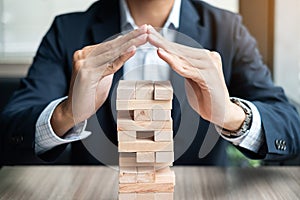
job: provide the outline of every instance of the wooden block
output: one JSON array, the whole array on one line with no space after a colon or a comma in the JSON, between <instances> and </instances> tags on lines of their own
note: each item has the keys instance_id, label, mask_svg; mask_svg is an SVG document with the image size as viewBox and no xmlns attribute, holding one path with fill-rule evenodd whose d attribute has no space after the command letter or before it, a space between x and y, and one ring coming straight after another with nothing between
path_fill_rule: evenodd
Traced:
<instances>
[{"instance_id":1,"label":"wooden block","mask_svg":"<svg viewBox=\"0 0 300 200\"><path fill-rule=\"evenodd\" d=\"M153 82L151 81L145 80L143 81L136 81L135 90L136 95L136 99L147 100L153 100L154 96L154 89Z\"/></svg>"},{"instance_id":2,"label":"wooden block","mask_svg":"<svg viewBox=\"0 0 300 200\"><path fill-rule=\"evenodd\" d=\"M136 152L131 153L125 152L120 152L119 155L119 163L120 169L126 167L124 168L128 167L133 166L135 167L138 166L139 163L136 162ZM149 165L149 163L144 163L147 165Z\"/></svg>"},{"instance_id":3,"label":"wooden block","mask_svg":"<svg viewBox=\"0 0 300 200\"><path fill-rule=\"evenodd\" d=\"M137 167L120 167L119 169L120 173L135 173L136 175L137 171Z\"/></svg>"},{"instance_id":4,"label":"wooden block","mask_svg":"<svg viewBox=\"0 0 300 200\"><path fill-rule=\"evenodd\" d=\"M136 200L137 198L136 193L119 193L119 195L117 196L119 196L118 200Z\"/></svg>"},{"instance_id":5,"label":"wooden block","mask_svg":"<svg viewBox=\"0 0 300 200\"><path fill-rule=\"evenodd\" d=\"M132 118L136 121L151 121L152 119L152 110L136 110L132 111L134 112L134 118Z\"/></svg>"},{"instance_id":6,"label":"wooden block","mask_svg":"<svg viewBox=\"0 0 300 200\"><path fill-rule=\"evenodd\" d=\"M172 166L172 163L137 163L135 159L129 158L119 158L119 165L123 167L129 167L133 166L137 167L144 166L153 166L158 169L163 167Z\"/></svg>"},{"instance_id":7,"label":"wooden block","mask_svg":"<svg viewBox=\"0 0 300 200\"><path fill-rule=\"evenodd\" d=\"M173 194L175 193L119 193L119 200L173 200Z\"/></svg>"},{"instance_id":8,"label":"wooden block","mask_svg":"<svg viewBox=\"0 0 300 200\"><path fill-rule=\"evenodd\" d=\"M136 135L137 137L136 132L136 131L118 131L118 141L136 141Z\"/></svg>"},{"instance_id":9,"label":"wooden block","mask_svg":"<svg viewBox=\"0 0 300 200\"><path fill-rule=\"evenodd\" d=\"M174 152L155 152L155 157L156 163L169 163L174 162Z\"/></svg>"},{"instance_id":10,"label":"wooden block","mask_svg":"<svg viewBox=\"0 0 300 200\"><path fill-rule=\"evenodd\" d=\"M154 163L155 161L155 152L137 152L136 161L138 163Z\"/></svg>"},{"instance_id":11,"label":"wooden block","mask_svg":"<svg viewBox=\"0 0 300 200\"><path fill-rule=\"evenodd\" d=\"M138 200L155 200L155 193L137 193L136 198ZM162 199L160 200L165 200L163 199Z\"/></svg>"},{"instance_id":12,"label":"wooden block","mask_svg":"<svg viewBox=\"0 0 300 200\"><path fill-rule=\"evenodd\" d=\"M136 183L137 181L137 167L120 167L119 174L119 183Z\"/></svg>"},{"instance_id":13,"label":"wooden block","mask_svg":"<svg viewBox=\"0 0 300 200\"><path fill-rule=\"evenodd\" d=\"M154 183L155 179L155 169L152 165L152 167L146 166L144 167L137 167L137 182L140 183Z\"/></svg>"},{"instance_id":14,"label":"wooden block","mask_svg":"<svg viewBox=\"0 0 300 200\"><path fill-rule=\"evenodd\" d=\"M144 167L137 167L137 172L140 173L155 173L155 167L151 166L146 166Z\"/></svg>"},{"instance_id":15,"label":"wooden block","mask_svg":"<svg viewBox=\"0 0 300 200\"><path fill-rule=\"evenodd\" d=\"M131 153L125 152L127 153L122 152L120 153L119 154L119 165L121 169L121 167L132 166L136 166L137 162L136 164L136 152Z\"/></svg>"},{"instance_id":16,"label":"wooden block","mask_svg":"<svg viewBox=\"0 0 300 200\"><path fill-rule=\"evenodd\" d=\"M172 109L172 101L166 101L148 100L117 100L116 103L116 110L128 110L145 109L149 110L156 109Z\"/></svg>"},{"instance_id":17,"label":"wooden block","mask_svg":"<svg viewBox=\"0 0 300 200\"><path fill-rule=\"evenodd\" d=\"M153 111L152 109L152 120L155 121L160 120L164 121L167 120L171 120L171 110L158 110L154 109Z\"/></svg>"},{"instance_id":18,"label":"wooden block","mask_svg":"<svg viewBox=\"0 0 300 200\"><path fill-rule=\"evenodd\" d=\"M120 184L119 185L119 192L122 193L157 193L155 192L163 193L174 192L174 184L172 183L139 183L133 184L124 183Z\"/></svg>"},{"instance_id":19,"label":"wooden block","mask_svg":"<svg viewBox=\"0 0 300 200\"><path fill-rule=\"evenodd\" d=\"M117 89L117 99L120 100L122 99L123 100L135 99L135 89L136 81L130 81L120 80Z\"/></svg>"},{"instance_id":20,"label":"wooden block","mask_svg":"<svg viewBox=\"0 0 300 200\"><path fill-rule=\"evenodd\" d=\"M172 141L173 139L173 131L168 131L163 130L159 131L155 131L154 134L154 141Z\"/></svg>"},{"instance_id":21,"label":"wooden block","mask_svg":"<svg viewBox=\"0 0 300 200\"><path fill-rule=\"evenodd\" d=\"M139 131L148 131L167 130L171 131L172 129L173 124L172 120L168 121L136 121L129 119L118 119L117 122L117 130L120 131L128 131L132 130Z\"/></svg>"},{"instance_id":22,"label":"wooden block","mask_svg":"<svg viewBox=\"0 0 300 200\"><path fill-rule=\"evenodd\" d=\"M168 166L172 166L172 163L137 163L136 160L136 152L132 153L125 152L121 152L120 154L119 152L119 163L120 169L124 167L131 167L148 166L152 166L156 169L160 169Z\"/></svg>"},{"instance_id":23,"label":"wooden block","mask_svg":"<svg viewBox=\"0 0 300 200\"><path fill-rule=\"evenodd\" d=\"M119 183L137 183L137 173L133 174L135 173L119 173Z\"/></svg>"},{"instance_id":24,"label":"wooden block","mask_svg":"<svg viewBox=\"0 0 300 200\"><path fill-rule=\"evenodd\" d=\"M157 142L146 140L138 140L134 142L119 142L118 148L119 152L143 152L156 151L154 152L163 151L173 151L173 141L169 142Z\"/></svg>"},{"instance_id":25,"label":"wooden block","mask_svg":"<svg viewBox=\"0 0 300 200\"><path fill-rule=\"evenodd\" d=\"M136 159L136 152L120 152L119 155L119 157L126 158L132 158Z\"/></svg>"},{"instance_id":26,"label":"wooden block","mask_svg":"<svg viewBox=\"0 0 300 200\"><path fill-rule=\"evenodd\" d=\"M155 193L155 200L173 200L174 193Z\"/></svg>"},{"instance_id":27,"label":"wooden block","mask_svg":"<svg viewBox=\"0 0 300 200\"><path fill-rule=\"evenodd\" d=\"M155 183L171 183L175 185L175 175L174 171L169 168L171 167L165 167L160 169L155 172Z\"/></svg>"},{"instance_id":28,"label":"wooden block","mask_svg":"<svg viewBox=\"0 0 300 200\"><path fill-rule=\"evenodd\" d=\"M154 84L154 99L157 100L172 100L173 96L173 89L171 85L170 81L155 81Z\"/></svg>"}]
</instances>

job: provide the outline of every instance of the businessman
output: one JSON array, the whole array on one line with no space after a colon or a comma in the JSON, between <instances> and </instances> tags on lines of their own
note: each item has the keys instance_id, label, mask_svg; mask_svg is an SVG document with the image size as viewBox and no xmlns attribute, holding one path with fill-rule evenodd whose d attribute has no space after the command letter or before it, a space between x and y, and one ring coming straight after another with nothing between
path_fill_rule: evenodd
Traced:
<instances>
[{"instance_id":1,"label":"businessman","mask_svg":"<svg viewBox=\"0 0 300 200\"><path fill-rule=\"evenodd\" d=\"M300 122L299 115L289 103L282 89L272 83L269 71L262 61L255 42L242 23L238 15L213 7L201 1L179 0L118 0L102 0L94 3L86 12L68 14L56 17L50 29L43 39L27 76L22 80L20 88L14 95L1 116L2 159L5 164L30 163L38 159L45 161L54 161L64 150L67 144L72 143L73 163L97 163L83 146L81 140L91 136L85 129L86 121L94 114L96 114L104 132L111 141L116 142L116 127L113 117L113 110L111 106L113 89L120 78L131 79L171 80L173 85L184 84L186 94L180 93L187 98L180 105L176 97L173 104L174 133L184 132L188 138L190 130L180 130L179 126L182 115L190 109L199 121L198 128L194 131L195 137L191 144L175 163L180 164L215 165L226 165L226 146L229 141L250 158L278 160L287 159L299 153L300 141L299 134ZM199 158L198 153L206 135L211 138L216 133L221 136L212 150L205 158ZM183 41L178 41L173 29L188 36L199 43L202 48L188 45ZM138 49L147 45L156 50L146 55ZM147 73L146 66L155 63L160 63L157 68L151 70L157 73ZM133 65L140 63L144 66L143 70L132 70ZM120 36L106 41L106 39L121 32L127 32ZM208 131L210 122L215 125L214 133ZM175 142L175 147L181 145L181 139ZM164 27L165 32L153 27Z\"/></svg>"}]
</instances>

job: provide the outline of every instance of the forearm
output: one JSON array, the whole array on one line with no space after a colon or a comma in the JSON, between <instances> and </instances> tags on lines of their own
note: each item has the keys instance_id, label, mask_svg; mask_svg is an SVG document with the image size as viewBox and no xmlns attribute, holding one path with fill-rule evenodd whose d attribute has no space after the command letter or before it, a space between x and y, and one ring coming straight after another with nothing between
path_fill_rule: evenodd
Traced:
<instances>
[{"instance_id":1,"label":"forearm","mask_svg":"<svg viewBox=\"0 0 300 200\"><path fill-rule=\"evenodd\" d=\"M235 104L236 103L230 102L225 116L224 123L223 125L219 125L226 129L231 131L235 131L239 129L243 123L245 119L245 113L242 108Z\"/></svg>"},{"instance_id":2,"label":"forearm","mask_svg":"<svg viewBox=\"0 0 300 200\"><path fill-rule=\"evenodd\" d=\"M41 113L36 123L35 128L36 126L35 135L35 154L40 155L51 150L60 145L83 139L89 136L90 132L85 131L86 121L77 124L72 127L65 133L63 137L60 137L55 133L51 124L51 119L55 110L57 109L59 105L67 99L67 97L62 98L58 99L51 102L48 105ZM55 155L59 156L59 152L62 152L63 148L59 151L56 151ZM51 156L54 158L49 160L54 160L56 156Z\"/></svg>"}]
</instances>

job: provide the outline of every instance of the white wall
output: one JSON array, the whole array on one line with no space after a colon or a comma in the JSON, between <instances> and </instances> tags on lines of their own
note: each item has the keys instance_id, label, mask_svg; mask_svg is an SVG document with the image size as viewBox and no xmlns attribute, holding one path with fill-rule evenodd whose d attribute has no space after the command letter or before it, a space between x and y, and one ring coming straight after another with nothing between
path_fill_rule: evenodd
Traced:
<instances>
[{"instance_id":1,"label":"white wall","mask_svg":"<svg viewBox=\"0 0 300 200\"><path fill-rule=\"evenodd\" d=\"M300 18L300 14L299 10L300 6L300 0L276 0L275 9L275 33L274 56L274 74L275 82L279 85L283 86L286 91L287 95L295 101L300 103L300 28L299 24Z\"/></svg>"},{"instance_id":2,"label":"white wall","mask_svg":"<svg viewBox=\"0 0 300 200\"><path fill-rule=\"evenodd\" d=\"M2 49L2 54L0 54L0 60L16 62L20 61L21 62L30 60L37 48L42 38L42 37L49 28L53 20L55 15L67 12L86 10L94 0L21 0L0 0L0 10L4 10L0 14L1 19L0 30L0 53Z\"/></svg>"},{"instance_id":3,"label":"white wall","mask_svg":"<svg viewBox=\"0 0 300 200\"><path fill-rule=\"evenodd\" d=\"M21 0L0 0L0 18L1 16L0 25L0 62L31 62L31 59L39 44L42 37L48 29L55 15L67 12L84 10L91 5L90 4L97 0ZM206 1L223 8L231 10L235 12L238 10L238 0L204 0Z\"/></svg>"}]
</instances>

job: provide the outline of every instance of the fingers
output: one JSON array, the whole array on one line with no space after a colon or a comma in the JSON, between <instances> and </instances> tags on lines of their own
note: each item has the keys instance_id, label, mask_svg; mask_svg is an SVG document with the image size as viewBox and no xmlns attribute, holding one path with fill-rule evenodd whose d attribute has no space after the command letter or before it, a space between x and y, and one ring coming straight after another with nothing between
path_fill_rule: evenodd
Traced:
<instances>
[{"instance_id":1,"label":"fingers","mask_svg":"<svg viewBox=\"0 0 300 200\"><path fill-rule=\"evenodd\" d=\"M141 27L130 32L125 35L118 36L118 37L112 40L93 46L94 48L86 54L88 55L86 56L90 56L90 57L99 55L111 50L116 49L127 44L128 44L126 49L133 45L137 46L137 47L147 42L144 40L143 39L144 43L140 43L140 40L148 37L144 37L147 35L147 25L146 25L141 26ZM134 43L134 42L138 42L139 43ZM86 49L89 50L91 49Z\"/></svg>"},{"instance_id":2,"label":"fingers","mask_svg":"<svg viewBox=\"0 0 300 200\"><path fill-rule=\"evenodd\" d=\"M114 63L114 61L125 54L127 55L126 51L133 46L137 47L146 43L148 35L143 32L146 32L145 26L141 28L131 32L124 36L118 38L113 41L108 42L97 45L85 47L85 48L74 53L74 65L77 68L85 67L83 68L97 68L106 64L110 66L110 65L106 63ZM89 51L91 54L87 55ZM117 43L116 40L120 40ZM127 41L123 43L123 41Z\"/></svg>"},{"instance_id":3,"label":"fingers","mask_svg":"<svg viewBox=\"0 0 300 200\"><path fill-rule=\"evenodd\" d=\"M107 63L99 69L103 68L102 69L104 70L101 70L102 76L103 77L113 74L119 70L124 64L124 63L134 55L136 51L136 47L135 46L131 46L131 47L127 49L127 51L112 62L111 63Z\"/></svg>"},{"instance_id":4,"label":"fingers","mask_svg":"<svg viewBox=\"0 0 300 200\"><path fill-rule=\"evenodd\" d=\"M170 49L171 45L171 44L172 43L167 40L158 32L150 25L148 25L148 39L149 43L158 48L169 49Z\"/></svg>"},{"instance_id":5,"label":"fingers","mask_svg":"<svg viewBox=\"0 0 300 200\"><path fill-rule=\"evenodd\" d=\"M150 25L148 25L148 31L149 37L148 35L148 40L153 46L167 50L169 52L171 52L176 55L180 55L185 57L188 58L198 59L205 58L207 55L209 51L205 49L195 48L183 45L177 43L171 42L166 39Z\"/></svg>"},{"instance_id":6,"label":"fingers","mask_svg":"<svg viewBox=\"0 0 300 200\"><path fill-rule=\"evenodd\" d=\"M140 36L141 35L147 34L147 25L144 25L142 26L137 29L132 31L127 34L116 39L116 45L120 45L119 46L131 40Z\"/></svg>"},{"instance_id":7,"label":"fingers","mask_svg":"<svg viewBox=\"0 0 300 200\"><path fill-rule=\"evenodd\" d=\"M196 72L197 74L196 68L193 67L191 63L190 63L184 59L176 55L164 50L161 48L159 48L157 52L158 52L158 56L169 64L173 70L183 77L188 78L194 79L195 75Z\"/></svg>"},{"instance_id":8,"label":"fingers","mask_svg":"<svg viewBox=\"0 0 300 200\"><path fill-rule=\"evenodd\" d=\"M86 68L97 68L100 66L102 66L107 63L112 63L117 59L124 54L126 54L129 48L133 46L135 46L136 47L146 43L147 41L147 34L143 34L138 37L131 40L121 46L117 47L119 48L112 49L101 54L85 59L85 63L84 63Z\"/></svg>"}]
</instances>

